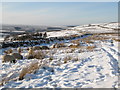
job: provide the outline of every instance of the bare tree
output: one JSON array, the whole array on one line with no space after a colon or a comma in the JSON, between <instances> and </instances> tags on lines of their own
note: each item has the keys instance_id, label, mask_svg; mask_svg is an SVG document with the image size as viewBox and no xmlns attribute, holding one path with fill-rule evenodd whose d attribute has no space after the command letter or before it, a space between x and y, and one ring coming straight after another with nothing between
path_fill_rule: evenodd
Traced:
<instances>
[{"instance_id":1,"label":"bare tree","mask_svg":"<svg viewBox=\"0 0 120 90\"><path fill-rule=\"evenodd\" d=\"M43 38L46 38L47 37L47 33L46 32L43 34Z\"/></svg>"},{"instance_id":2,"label":"bare tree","mask_svg":"<svg viewBox=\"0 0 120 90\"><path fill-rule=\"evenodd\" d=\"M5 36L4 41L7 41L9 39L10 35L6 35L8 36Z\"/></svg>"}]
</instances>

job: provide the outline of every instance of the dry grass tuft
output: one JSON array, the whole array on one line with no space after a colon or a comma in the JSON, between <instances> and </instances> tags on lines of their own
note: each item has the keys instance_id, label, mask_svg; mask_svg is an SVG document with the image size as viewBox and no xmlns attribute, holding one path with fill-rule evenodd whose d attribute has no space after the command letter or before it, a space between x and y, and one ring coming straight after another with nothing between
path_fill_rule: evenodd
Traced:
<instances>
[{"instance_id":1,"label":"dry grass tuft","mask_svg":"<svg viewBox=\"0 0 120 90\"><path fill-rule=\"evenodd\" d=\"M39 59L41 59L45 58L46 55L45 55L43 51L39 50L35 51L33 54L34 58Z\"/></svg>"},{"instance_id":2,"label":"dry grass tuft","mask_svg":"<svg viewBox=\"0 0 120 90\"><path fill-rule=\"evenodd\" d=\"M22 69L21 73L20 71L19 80L21 80L25 78L23 77L27 74L33 73L37 70L38 70L40 66L38 61L36 62L33 61L33 62L28 65Z\"/></svg>"},{"instance_id":3,"label":"dry grass tuft","mask_svg":"<svg viewBox=\"0 0 120 90\"><path fill-rule=\"evenodd\" d=\"M68 50L67 48L65 52L68 53L73 53L75 50L75 48L68 48Z\"/></svg>"},{"instance_id":4,"label":"dry grass tuft","mask_svg":"<svg viewBox=\"0 0 120 90\"><path fill-rule=\"evenodd\" d=\"M77 40L72 40L71 43L73 43L77 45L78 46L80 46L80 40L79 39Z\"/></svg>"},{"instance_id":5,"label":"dry grass tuft","mask_svg":"<svg viewBox=\"0 0 120 90\"><path fill-rule=\"evenodd\" d=\"M28 59L36 58L37 59L41 59L45 58L46 55L45 54L42 50L35 50L34 52L33 48L30 48L28 52L28 56L27 54ZM46 53L47 53L47 52L46 51Z\"/></svg>"},{"instance_id":6,"label":"dry grass tuft","mask_svg":"<svg viewBox=\"0 0 120 90\"><path fill-rule=\"evenodd\" d=\"M78 61L79 59L80 58L76 57L72 59L75 61Z\"/></svg>"},{"instance_id":7,"label":"dry grass tuft","mask_svg":"<svg viewBox=\"0 0 120 90\"><path fill-rule=\"evenodd\" d=\"M64 63L66 63L72 59L72 57L70 56L66 56L64 59Z\"/></svg>"},{"instance_id":8,"label":"dry grass tuft","mask_svg":"<svg viewBox=\"0 0 120 90\"><path fill-rule=\"evenodd\" d=\"M32 48L30 50L29 48L28 55L33 55L34 51Z\"/></svg>"},{"instance_id":9,"label":"dry grass tuft","mask_svg":"<svg viewBox=\"0 0 120 90\"><path fill-rule=\"evenodd\" d=\"M92 43L93 45L94 42L90 40L86 40L83 42L89 43L87 44Z\"/></svg>"},{"instance_id":10,"label":"dry grass tuft","mask_svg":"<svg viewBox=\"0 0 120 90\"><path fill-rule=\"evenodd\" d=\"M7 50L5 50L4 53L9 54L10 54L14 51L11 49Z\"/></svg>"},{"instance_id":11,"label":"dry grass tuft","mask_svg":"<svg viewBox=\"0 0 120 90\"><path fill-rule=\"evenodd\" d=\"M55 48L60 48L65 47L65 44L63 43L56 43L54 47Z\"/></svg>"},{"instance_id":12,"label":"dry grass tuft","mask_svg":"<svg viewBox=\"0 0 120 90\"><path fill-rule=\"evenodd\" d=\"M22 50L19 46L17 49L18 53L21 53L22 51Z\"/></svg>"},{"instance_id":13,"label":"dry grass tuft","mask_svg":"<svg viewBox=\"0 0 120 90\"><path fill-rule=\"evenodd\" d=\"M79 45L71 45L68 47L73 48L79 48Z\"/></svg>"},{"instance_id":14,"label":"dry grass tuft","mask_svg":"<svg viewBox=\"0 0 120 90\"><path fill-rule=\"evenodd\" d=\"M51 50L53 48L57 48L66 47L64 43L55 43L57 44L53 44L51 47Z\"/></svg>"},{"instance_id":15,"label":"dry grass tuft","mask_svg":"<svg viewBox=\"0 0 120 90\"><path fill-rule=\"evenodd\" d=\"M49 61L52 61L54 59L53 56L50 56L49 59Z\"/></svg>"},{"instance_id":16,"label":"dry grass tuft","mask_svg":"<svg viewBox=\"0 0 120 90\"><path fill-rule=\"evenodd\" d=\"M69 36L71 37L75 37L73 38L80 36L76 34L72 35Z\"/></svg>"},{"instance_id":17,"label":"dry grass tuft","mask_svg":"<svg viewBox=\"0 0 120 90\"><path fill-rule=\"evenodd\" d=\"M95 47L96 46L88 46L85 48L89 51L93 51Z\"/></svg>"},{"instance_id":18,"label":"dry grass tuft","mask_svg":"<svg viewBox=\"0 0 120 90\"><path fill-rule=\"evenodd\" d=\"M113 38L113 40L118 41L116 42L120 42L120 39Z\"/></svg>"},{"instance_id":19,"label":"dry grass tuft","mask_svg":"<svg viewBox=\"0 0 120 90\"><path fill-rule=\"evenodd\" d=\"M13 51L14 50L10 49L8 50L9 54L13 52Z\"/></svg>"},{"instance_id":20,"label":"dry grass tuft","mask_svg":"<svg viewBox=\"0 0 120 90\"><path fill-rule=\"evenodd\" d=\"M0 86L2 86L10 81L17 81L18 77L18 74L20 73L16 72L11 72L2 77L2 80L0 80Z\"/></svg>"}]
</instances>

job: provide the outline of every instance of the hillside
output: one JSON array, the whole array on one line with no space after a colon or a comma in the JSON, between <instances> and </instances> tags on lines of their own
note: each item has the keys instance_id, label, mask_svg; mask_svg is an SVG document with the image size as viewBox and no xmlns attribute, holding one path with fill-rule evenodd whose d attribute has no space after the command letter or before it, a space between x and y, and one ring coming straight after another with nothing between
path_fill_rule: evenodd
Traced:
<instances>
[{"instance_id":1,"label":"hillside","mask_svg":"<svg viewBox=\"0 0 120 90\"><path fill-rule=\"evenodd\" d=\"M99 24L92 24L73 27L65 30L57 31L53 31L47 32L47 36L46 37L41 40L39 36L36 36L37 39L33 40L24 39L25 44L17 45L17 47L12 47L10 46L6 48L2 48L0 61L1 61L2 65L1 75L2 77L0 89L7 88L118 88L118 84L119 68L120 67L118 59L120 57L120 53L118 49L118 44L120 44L119 32L120 28L119 26L118 28L118 23L103 23ZM5 51L12 49L13 54L14 53L18 53L17 48L20 47L22 51L20 53L23 57L23 59L17 60L17 62L16 63L6 62L2 63L2 57L5 53ZM28 54L31 46L32 47L34 48L32 55L34 54L36 56L29 58L28 59ZM12 42L20 44L19 43L23 42L23 41L19 39ZM25 35L20 35L23 36Z\"/></svg>"}]
</instances>

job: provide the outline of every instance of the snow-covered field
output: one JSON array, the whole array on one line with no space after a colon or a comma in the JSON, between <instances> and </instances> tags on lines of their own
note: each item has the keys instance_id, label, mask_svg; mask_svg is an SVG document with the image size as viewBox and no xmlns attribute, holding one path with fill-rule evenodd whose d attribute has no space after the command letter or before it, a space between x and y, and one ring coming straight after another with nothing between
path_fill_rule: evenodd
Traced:
<instances>
[{"instance_id":1,"label":"snow-covered field","mask_svg":"<svg viewBox=\"0 0 120 90\"><path fill-rule=\"evenodd\" d=\"M120 27L118 27L118 23L105 23L103 24L92 24L88 25L78 26L71 29L75 30L76 29L82 31L83 32L96 33L112 33L119 32L117 30L115 31L112 29L120 29Z\"/></svg>"},{"instance_id":2,"label":"snow-covered field","mask_svg":"<svg viewBox=\"0 0 120 90\"><path fill-rule=\"evenodd\" d=\"M112 36L107 39L103 40L95 40L91 43L84 42L84 40L78 38L79 40L80 46L78 47L69 47L71 45L74 45L74 43L70 41L68 42L64 42L64 44L68 46L68 47L54 48L52 48L48 50L42 50L45 54L45 58L43 59L26 59L25 55L26 56L28 51L23 48L24 50L21 54L25 57L21 60L19 60L14 64L9 62L5 63L2 63L2 67L1 74L2 78L4 78L4 81L2 86L0 86L0 89L5 88L118 88L118 82L119 70L118 68L120 67L118 59L120 57L120 53L118 49L118 44L120 44L120 42L116 41L117 40L112 40L112 38L117 38ZM57 37L62 36L77 35L75 34L80 35L84 33L84 31L88 33L95 33L112 32L117 32L112 29L114 27L115 29L117 23L113 23L112 25L106 24L93 24L98 26L90 26L88 27L87 25L74 27L69 30L52 32L48 32L48 37ZM25 75L23 80L18 80L19 75L22 69L30 65L30 63L39 63L41 66L34 72L36 73L30 73ZM97 27L101 25L111 28L109 29ZM95 47L91 49L87 48L90 46L95 46ZM85 37L86 41L89 37ZM2 60L2 54L0 59ZM94 28L95 29L90 29L90 28Z\"/></svg>"},{"instance_id":3,"label":"snow-covered field","mask_svg":"<svg viewBox=\"0 0 120 90\"><path fill-rule=\"evenodd\" d=\"M73 35L78 34L76 35L80 35L82 34L78 31L80 30L61 30L63 31L59 31L55 32L57 31L49 32L48 33L48 37L57 37L66 36Z\"/></svg>"}]
</instances>

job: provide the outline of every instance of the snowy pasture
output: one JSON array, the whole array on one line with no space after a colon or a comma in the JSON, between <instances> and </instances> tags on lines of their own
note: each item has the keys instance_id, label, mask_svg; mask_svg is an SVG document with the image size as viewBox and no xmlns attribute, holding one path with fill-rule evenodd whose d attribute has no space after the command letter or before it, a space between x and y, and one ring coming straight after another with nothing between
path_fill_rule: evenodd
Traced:
<instances>
[{"instance_id":1,"label":"snowy pasture","mask_svg":"<svg viewBox=\"0 0 120 90\"><path fill-rule=\"evenodd\" d=\"M10 62L2 63L2 67L1 74L2 77L1 84L0 88L48 88L118 88L118 84L119 68L120 67L118 59L120 57L120 53L118 49L118 45L120 42L112 38L116 38L118 36L112 37L111 33L109 38L104 35L101 36L103 37L97 38L100 36L95 34L95 37L90 36L73 40L62 42L65 46L66 47L55 48L51 48L47 50L42 50L42 51L45 55L46 56L42 59L35 59L37 58L31 59L27 59L26 57L28 53L27 49L26 48L28 47L22 47L23 50L21 54L22 54L24 58L20 60L17 60L16 64ZM112 29L112 27L116 28L116 23L113 23L109 24L94 24L90 26L86 25L80 26L75 27L70 30L51 32L48 32L48 37L56 37L63 36L76 35L74 34L81 35L85 33L85 32L90 33L96 33L117 32ZM35 70L34 72L25 74L23 79L20 80L19 77L24 67L25 68L31 66L29 65L34 65L34 64L39 66ZM4 54L3 52L0 57L0 61L2 61L2 54ZM101 26L105 26L110 28L108 28L98 27ZM14 52L16 52L16 48L12 48ZM57 43L62 43L58 41L57 41ZM52 44L48 45L49 46Z\"/></svg>"}]
</instances>

